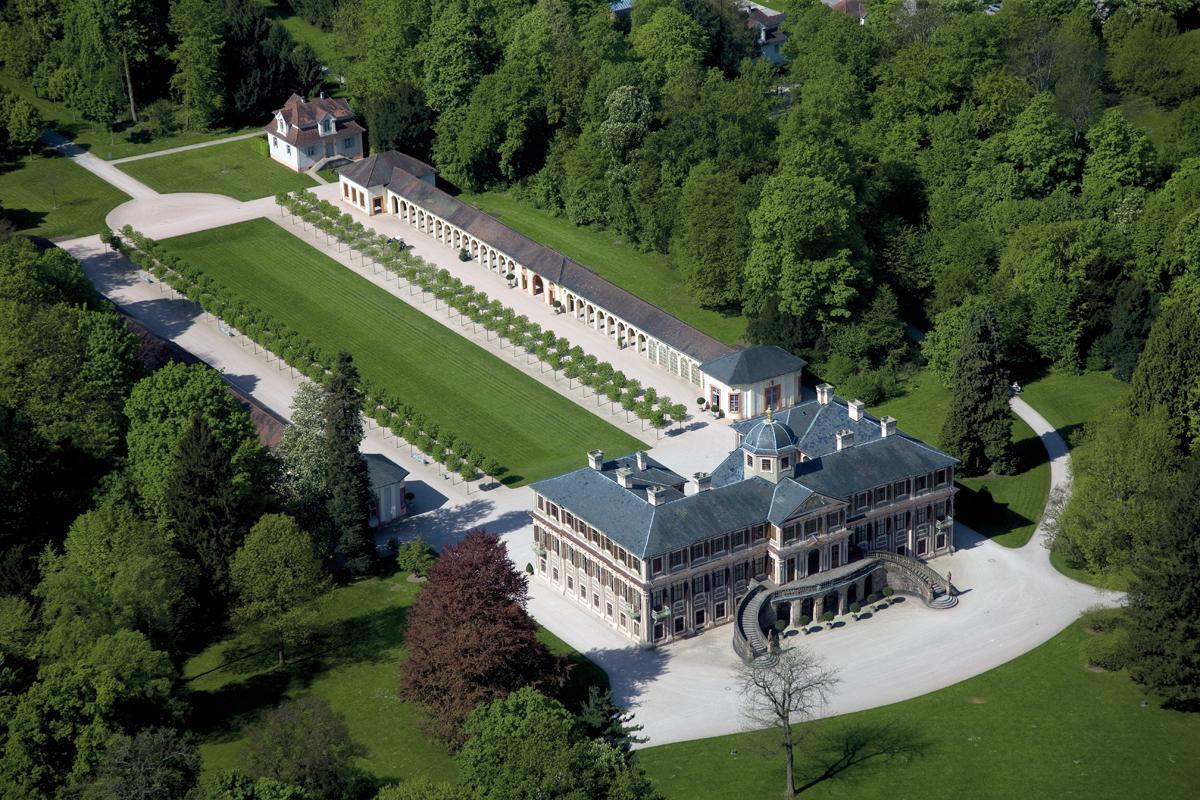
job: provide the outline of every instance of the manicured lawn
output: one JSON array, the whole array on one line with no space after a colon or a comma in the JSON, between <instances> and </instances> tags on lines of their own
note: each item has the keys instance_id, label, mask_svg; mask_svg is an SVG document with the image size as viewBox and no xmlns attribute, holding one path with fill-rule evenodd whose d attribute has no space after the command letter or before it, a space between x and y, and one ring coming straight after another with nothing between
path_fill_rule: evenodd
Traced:
<instances>
[{"instance_id":1,"label":"manicured lawn","mask_svg":"<svg viewBox=\"0 0 1200 800\"><path fill-rule=\"evenodd\" d=\"M1127 398L1129 391L1129 385L1118 380L1106 372L1091 372L1080 374L1053 372L1044 377L1023 386L1022 398L1032 406L1055 427L1069 444L1074 444L1083 425L1098 418Z\"/></svg>"},{"instance_id":2,"label":"manicured lawn","mask_svg":"<svg viewBox=\"0 0 1200 800\"><path fill-rule=\"evenodd\" d=\"M702 307L692 299L669 258L660 254L643 252L625 242L612 232L601 229L576 226L565 218L552 215L506 193L461 194L460 199L478 207L519 232L570 257L628 291L656 305L712 337L729 344L737 344L745 336L746 318L739 316L728 316Z\"/></svg>"},{"instance_id":3,"label":"manicured lawn","mask_svg":"<svg viewBox=\"0 0 1200 800\"><path fill-rule=\"evenodd\" d=\"M267 156L265 137L236 141L190 151L120 164L119 168L159 192L201 192L222 194L240 200L251 200L283 192L310 188L318 184L306 175L296 173Z\"/></svg>"},{"instance_id":4,"label":"manicured lawn","mask_svg":"<svg viewBox=\"0 0 1200 800\"><path fill-rule=\"evenodd\" d=\"M238 767L246 730L260 714L288 698L311 694L325 698L346 720L352 738L368 750L358 765L383 780L394 780L425 776L438 780L451 780L456 768L446 748L424 736L418 725L420 712L411 704L397 699L399 664L404 657L403 634L406 615L421 587L400 575L365 580L335 589L321 601L317 634L309 645L298 652L282 670L275 668L274 653L263 650L251 635L237 635L213 645L188 661L183 670L192 705L191 729L199 735L206 772ZM607 685L607 675L597 666L543 629L539 637L556 653L565 654L576 664L568 690L574 697L586 697L588 684Z\"/></svg>"},{"instance_id":5,"label":"manicured lawn","mask_svg":"<svg viewBox=\"0 0 1200 800\"><path fill-rule=\"evenodd\" d=\"M1014 419L1013 438L1021 468L1016 475L960 478L957 482L961 488L956 500L956 516L964 524L1004 546L1019 547L1027 543L1041 517L1049 494L1050 472L1045 451L1033 430L1019 419ZM948 410L949 394L928 372L921 372L909 379L906 394L888 401L871 410L873 414L895 416L902 430L935 446L939 446L942 425Z\"/></svg>"},{"instance_id":6,"label":"manicured lawn","mask_svg":"<svg viewBox=\"0 0 1200 800\"><path fill-rule=\"evenodd\" d=\"M0 215L12 221L20 231L55 239L69 238L99 233L106 228L104 219L113 208L130 199L125 194L64 157L52 154L28 156L12 164L0 166Z\"/></svg>"},{"instance_id":7,"label":"manicured lawn","mask_svg":"<svg viewBox=\"0 0 1200 800\"><path fill-rule=\"evenodd\" d=\"M62 104L36 96L32 88L23 81L0 71L0 86L20 95L36 106L49 127L101 158L114 159L217 139L236 134L250 132L254 128L195 131L181 131L161 137L152 136L142 123L111 134L104 125L84 120Z\"/></svg>"},{"instance_id":8,"label":"manicured lawn","mask_svg":"<svg viewBox=\"0 0 1200 800\"><path fill-rule=\"evenodd\" d=\"M506 483L519 484L582 466L587 450L598 448L613 454L631 453L644 445L403 302L314 249L268 220L260 219L168 240L168 247L259 308L292 327L330 353L343 348L352 354L363 376L375 385L391 390L428 419L507 467Z\"/></svg>"},{"instance_id":9,"label":"manicured lawn","mask_svg":"<svg viewBox=\"0 0 1200 800\"><path fill-rule=\"evenodd\" d=\"M870 745L882 741L881 730L921 746L922 753L891 761L871 759L818 783L800 796L807 798L985 799L1036 798L1180 798L1194 796L1200 777L1200 716L1161 710L1152 699L1142 708L1146 695L1122 673L1097 673L1086 670L1082 647L1089 635L1078 622L1042 646L998 668L948 688L898 704L799 726L814 736L796 750L800 769L807 771L830 764L815 757L827 744L843 742L850 733L860 733ZM657 787L668 799L781 797L784 784L783 756L770 732L754 732L645 749L637 756Z\"/></svg>"}]
</instances>

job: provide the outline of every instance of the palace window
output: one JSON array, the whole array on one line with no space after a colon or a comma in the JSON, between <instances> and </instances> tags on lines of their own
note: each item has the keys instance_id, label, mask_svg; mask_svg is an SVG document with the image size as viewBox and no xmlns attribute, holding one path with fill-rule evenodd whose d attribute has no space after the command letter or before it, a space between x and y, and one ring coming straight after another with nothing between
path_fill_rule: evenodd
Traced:
<instances>
[{"instance_id":1,"label":"palace window","mask_svg":"<svg viewBox=\"0 0 1200 800\"><path fill-rule=\"evenodd\" d=\"M699 595L705 593L707 589L707 576L701 575L703 576L696 576L692 582L692 591L693 595Z\"/></svg>"},{"instance_id":2,"label":"palace window","mask_svg":"<svg viewBox=\"0 0 1200 800\"><path fill-rule=\"evenodd\" d=\"M623 611L619 616L619 623L622 628L627 628L627 621L626 616Z\"/></svg>"},{"instance_id":3,"label":"palace window","mask_svg":"<svg viewBox=\"0 0 1200 800\"><path fill-rule=\"evenodd\" d=\"M672 604L683 601L686 597L686 582L679 582L672 585L670 591L670 595Z\"/></svg>"},{"instance_id":4,"label":"palace window","mask_svg":"<svg viewBox=\"0 0 1200 800\"><path fill-rule=\"evenodd\" d=\"M922 555L926 554L928 541L926 538L918 539L917 546L917 554Z\"/></svg>"},{"instance_id":5,"label":"palace window","mask_svg":"<svg viewBox=\"0 0 1200 800\"><path fill-rule=\"evenodd\" d=\"M861 546L866 543L868 532L868 526L864 524L855 525L854 532L854 540L857 545Z\"/></svg>"},{"instance_id":6,"label":"palace window","mask_svg":"<svg viewBox=\"0 0 1200 800\"><path fill-rule=\"evenodd\" d=\"M745 546L747 542L747 530L741 530L733 533L732 536L732 546L734 550Z\"/></svg>"},{"instance_id":7,"label":"palace window","mask_svg":"<svg viewBox=\"0 0 1200 800\"><path fill-rule=\"evenodd\" d=\"M672 373L678 374L679 371L678 358L677 354L672 350L669 355L669 368Z\"/></svg>"},{"instance_id":8,"label":"palace window","mask_svg":"<svg viewBox=\"0 0 1200 800\"><path fill-rule=\"evenodd\" d=\"M690 367L690 373L691 381L694 385L698 386L702 385L701 372L699 368L699 365L693 362Z\"/></svg>"},{"instance_id":9,"label":"palace window","mask_svg":"<svg viewBox=\"0 0 1200 800\"><path fill-rule=\"evenodd\" d=\"M586 602L587 593L587 589L585 584L581 579L579 586L579 595L582 601Z\"/></svg>"},{"instance_id":10,"label":"palace window","mask_svg":"<svg viewBox=\"0 0 1200 800\"><path fill-rule=\"evenodd\" d=\"M561 520L566 527L570 528L574 528L575 523L575 519L573 515L567 511L563 510Z\"/></svg>"},{"instance_id":11,"label":"palace window","mask_svg":"<svg viewBox=\"0 0 1200 800\"><path fill-rule=\"evenodd\" d=\"M915 482L915 487L914 492L919 493L925 491L928 484L928 475L921 475L916 477Z\"/></svg>"},{"instance_id":12,"label":"palace window","mask_svg":"<svg viewBox=\"0 0 1200 800\"><path fill-rule=\"evenodd\" d=\"M729 412L740 412L740 393L730 393L728 402Z\"/></svg>"},{"instance_id":13,"label":"palace window","mask_svg":"<svg viewBox=\"0 0 1200 800\"><path fill-rule=\"evenodd\" d=\"M599 609L600 605L600 597L598 593L593 592L593 604L594 608Z\"/></svg>"},{"instance_id":14,"label":"palace window","mask_svg":"<svg viewBox=\"0 0 1200 800\"><path fill-rule=\"evenodd\" d=\"M733 579L735 583L745 580L747 576L747 566L745 562L738 562L733 567Z\"/></svg>"},{"instance_id":15,"label":"palace window","mask_svg":"<svg viewBox=\"0 0 1200 800\"><path fill-rule=\"evenodd\" d=\"M893 496L898 499L904 497L908 494L907 481L902 480L894 483L893 486Z\"/></svg>"},{"instance_id":16,"label":"palace window","mask_svg":"<svg viewBox=\"0 0 1200 800\"><path fill-rule=\"evenodd\" d=\"M704 625L706 621L706 613L704 609L699 609L695 611L695 623L697 627Z\"/></svg>"},{"instance_id":17,"label":"palace window","mask_svg":"<svg viewBox=\"0 0 1200 800\"><path fill-rule=\"evenodd\" d=\"M747 453L746 458L746 466L753 468L753 456Z\"/></svg>"},{"instance_id":18,"label":"palace window","mask_svg":"<svg viewBox=\"0 0 1200 800\"><path fill-rule=\"evenodd\" d=\"M819 530L819 520L814 519L804 522L804 532L806 536L815 536Z\"/></svg>"},{"instance_id":19,"label":"palace window","mask_svg":"<svg viewBox=\"0 0 1200 800\"><path fill-rule=\"evenodd\" d=\"M651 575L657 575L663 572L663 562L662 557L654 557L652 560Z\"/></svg>"},{"instance_id":20,"label":"palace window","mask_svg":"<svg viewBox=\"0 0 1200 800\"><path fill-rule=\"evenodd\" d=\"M566 584L568 591L573 591L574 587L574 582L572 576L568 575L566 579Z\"/></svg>"},{"instance_id":21,"label":"palace window","mask_svg":"<svg viewBox=\"0 0 1200 800\"><path fill-rule=\"evenodd\" d=\"M946 505L945 501L941 501L935 504L935 519L942 520L946 518Z\"/></svg>"},{"instance_id":22,"label":"palace window","mask_svg":"<svg viewBox=\"0 0 1200 800\"><path fill-rule=\"evenodd\" d=\"M683 567L685 558L685 550L679 550L671 553L670 556L670 568L673 570L679 569Z\"/></svg>"},{"instance_id":23,"label":"palace window","mask_svg":"<svg viewBox=\"0 0 1200 800\"><path fill-rule=\"evenodd\" d=\"M726 536L723 535L711 540L710 547L710 552L714 555L722 553L726 550Z\"/></svg>"},{"instance_id":24,"label":"palace window","mask_svg":"<svg viewBox=\"0 0 1200 800\"><path fill-rule=\"evenodd\" d=\"M782 544L786 545L797 539L798 526L795 522L782 528Z\"/></svg>"},{"instance_id":25,"label":"palace window","mask_svg":"<svg viewBox=\"0 0 1200 800\"><path fill-rule=\"evenodd\" d=\"M725 602L716 602L714 609L714 617L718 620L724 619L726 612L726 606Z\"/></svg>"},{"instance_id":26,"label":"palace window","mask_svg":"<svg viewBox=\"0 0 1200 800\"><path fill-rule=\"evenodd\" d=\"M706 556L704 544L702 543L697 543L691 547L691 562L696 563L704 560Z\"/></svg>"},{"instance_id":27,"label":"palace window","mask_svg":"<svg viewBox=\"0 0 1200 800\"><path fill-rule=\"evenodd\" d=\"M937 534L936 539L936 548L940 550L945 547L945 534Z\"/></svg>"},{"instance_id":28,"label":"palace window","mask_svg":"<svg viewBox=\"0 0 1200 800\"><path fill-rule=\"evenodd\" d=\"M536 503L538 510L544 510L544 499L542 496L538 495L536 499Z\"/></svg>"},{"instance_id":29,"label":"palace window","mask_svg":"<svg viewBox=\"0 0 1200 800\"><path fill-rule=\"evenodd\" d=\"M764 470L764 471L772 469L771 459L765 458L761 459L760 469Z\"/></svg>"},{"instance_id":30,"label":"palace window","mask_svg":"<svg viewBox=\"0 0 1200 800\"><path fill-rule=\"evenodd\" d=\"M942 469L935 472L935 485L940 486L944 485L947 481L947 470Z\"/></svg>"},{"instance_id":31,"label":"palace window","mask_svg":"<svg viewBox=\"0 0 1200 800\"><path fill-rule=\"evenodd\" d=\"M559 582L559 571L557 567L552 567L552 576L555 583Z\"/></svg>"},{"instance_id":32,"label":"palace window","mask_svg":"<svg viewBox=\"0 0 1200 800\"><path fill-rule=\"evenodd\" d=\"M826 515L826 529L831 530L836 529L841 523L841 511L832 513Z\"/></svg>"},{"instance_id":33,"label":"palace window","mask_svg":"<svg viewBox=\"0 0 1200 800\"><path fill-rule=\"evenodd\" d=\"M761 524L753 527L752 530L752 539L755 543L766 538L766 526Z\"/></svg>"},{"instance_id":34,"label":"palace window","mask_svg":"<svg viewBox=\"0 0 1200 800\"><path fill-rule=\"evenodd\" d=\"M724 587L726 583L726 573L724 569L720 569L711 573L711 585L714 590Z\"/></svg>"},{"instance_id":35,"label":"palace window","mask_svg":"<svg viewBox=\"0 0 1200 800\"><path fill-rule=\"evenodd\" d=\"M916 509L916 524L920 525L926 523L929 509L925 506L921 506Z\"/></svg>"},{"instance_id":36,"label":"palace window","mask_svg":"<svg viewBox=\"0 0 1200 800\"><path fill-rule=\"evenodd\" d=\"M869 492L863 492L855 495L855 511L867 508L869 501Z\"/></svg>"},{"instance_id":37,"label":"palace window","mask_svg":"<svg viewBox=\"0 0 1200 800\"><path fill-rule=\"evenodd\" d=\"M714 386L710 391L710 402L711 406L714 410L720 408L720 389ZM732 405L729 409L732 410Z\"/></svg>"},{"instance_id":38,"label":"palace window","mask_svg":"<svg viewBox=\"0 0 1200 800\"><path fill-rule=\"evenodd\" d=\"M785 469L789 468L790 462L789 457L785 456L781 458L780 467L781 469Z\"/></svg>"},{"instance_id":39,"label":"palace window","mask_svg":"<svg viewBox=\"0 0 1200 800\"><path fill-rule=\"evenodd\" d=\"M611 619L614 614L614 610L611 602L606 602L606 615Z\"/></svg>"},{"instance_id":40,"label":"palace window","mask_svg":"<svg viewBox=\"0 0 1200 800\"><path fill-rule=\"evenodd\" d=\"M665 627L662 623L654 624L653 631L653 639L657 640L663 638L665 635Z\"/></svg>"},{"instance_id":41,"label":"palace window","mask_svg":"<svg viewBox=\"0 0 1200 800\"><path fill-rule=\"evenodd\" d=\"M887 487L879 487L874 490L874 504L879 505L885 503L887 500Z\"/></svg>"}]
</instances>

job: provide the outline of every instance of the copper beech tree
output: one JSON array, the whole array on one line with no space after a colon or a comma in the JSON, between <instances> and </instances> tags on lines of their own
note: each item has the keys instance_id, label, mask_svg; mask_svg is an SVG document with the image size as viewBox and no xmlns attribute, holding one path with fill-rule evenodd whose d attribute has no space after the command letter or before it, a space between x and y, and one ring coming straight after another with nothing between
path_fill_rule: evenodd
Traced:
<instances>
[{"instance_id":1,"label":"copper beech tree","mask_svg":"<svg viewBox=\"0 0 1200 800\"><path fill-rule=\"evenodd\" d=\"M401 696L420 705L426 711L425 730L456 748L464 741L463 724L474 707L497 700L526 685L553 695L563 686L568 668L565 659L553 655L536 637L537 627L525 609L528 596L527 577L516 570L503 543L495 536L477 529L460 542L445 548L429 573L427 583L408 616L405 639L408 658L402 666Z\"/></svg>"}]
</instances>

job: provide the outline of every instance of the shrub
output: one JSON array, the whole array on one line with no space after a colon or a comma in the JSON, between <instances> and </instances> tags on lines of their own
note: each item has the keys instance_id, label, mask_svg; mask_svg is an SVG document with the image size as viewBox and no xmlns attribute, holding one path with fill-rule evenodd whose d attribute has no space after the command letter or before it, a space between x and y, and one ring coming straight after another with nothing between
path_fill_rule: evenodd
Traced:
<instances>
[{"instance_id":1,"label":"shrub","mask_svg":"<svg viewBox=\"0 0 1200 800\"><path fill-rule=\"evenodd\" d=\"M1128 634L1123 628L1110 633L1093 636L1086 641L1084 647L1084 653L1089 665L1101 668L1107 671L1119 671L1127 665L1129 648L1128 641Z\"/></svg>"},{"instance_id":2,"label":"shrub","mask_svg":"<svg viewBox=\"0 0 1200 800\"><path fill-rule=\"evenodd\" d=\"M788 621L785 619L777 619L774 623L775 630L782 633L788 626Z\"/></svg>"},{"instance_id":3,"label":"shrub","mask_svg":"<svg viewBox=\"0 0 1200 800\"><path fill-rule=\"evenodd\" d=\"M420 576L426 576L435 559L435 554L431 547L418 535L414 538L397 546L396 564L401 571Z\"/></svg>"},{"instance_id":4,"label":"shrub","mask_svg":"<svg viewBox=\"0 0 1200 800\"><path fill-rule=\"evenodd\" d=\"M1085 627L1092 633L1110 633L1124 627L1127 619L1125 608L1095 608L1087 611L1080 617Z\"/></svg>"},{"instance_id":5,"label":"shrub","mask_svg":"<svg viewBox=\"0 0 1200 800\"><path fill-rule=\"evenodd\" d=\"M873 593L868 596L867 601L868 603L872 603L876 602L881 599L879 593Z\"/></svg>"},{"instance_id":6,"label":"shrub","mask_svg":"<svg viewBox=\"0 0 1200 800\"><path fill-rule=\"evenodd\" d=\"M854 614L858 614L862 609L861 604L857 602L850 604L850 611Z\"/></svg>"},{"instance_id":7,"label":"shrub","mask_svg":"<svg viewBox=\"0 0 1200 800\"><path fill-rule=\"evenodd\" d=\"M812 621L811 617L806 616L802 616L799 621L800 626L806 626L810 625Z\"/></svg>"},{"instance_id":8,"label":"shrub","mask_svg":"<svg viewBox=\"0 0 1200 800\"><path fill-rule=\"evenodd\" d=\"M532 564L527 562L525 569L526 573L530 575L534 575L534 568Z\"/></svg>"},{"instance_id":9,"label":"shrub","mask_svg":"<svg viewBox=\"0 0 1200 800\"><path fill-rule=\"evenodd\" d=\"M889 586L883 588L882 592L883 596L887 597L891 597L894 593L894 589Z\"/></svg>"},{"instance_id":10,"label":"shrub","mask_svg":"<svg viewBox=\"0 0 1200 800\"><path fill-rule=\"evenodd\" d=\"M821 617L822 621L826 622L830 622L834 619L836 615L831 611L825 611Z\"/></svg>"}]
</instances>

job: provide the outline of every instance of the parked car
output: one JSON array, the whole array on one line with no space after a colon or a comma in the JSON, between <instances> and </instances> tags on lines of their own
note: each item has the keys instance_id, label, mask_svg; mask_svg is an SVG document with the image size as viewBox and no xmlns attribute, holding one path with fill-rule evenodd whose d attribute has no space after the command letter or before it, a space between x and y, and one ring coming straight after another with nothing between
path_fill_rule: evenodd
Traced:
<instances>
[{"instance_id":1,"label":"parked car","mask_svg":"<svg viewBox=\"0 0 1200 800\"><path fill-rule=\"evenodd\" d=\"M399 237L393 237L391 240L392 243L401 248L406 249L409 247L403 238Z\"/></svg>"}]
</instances>

